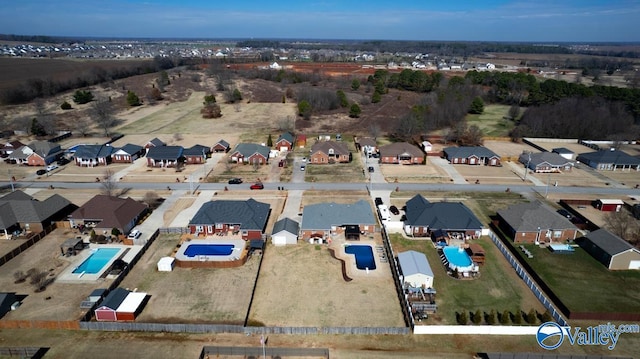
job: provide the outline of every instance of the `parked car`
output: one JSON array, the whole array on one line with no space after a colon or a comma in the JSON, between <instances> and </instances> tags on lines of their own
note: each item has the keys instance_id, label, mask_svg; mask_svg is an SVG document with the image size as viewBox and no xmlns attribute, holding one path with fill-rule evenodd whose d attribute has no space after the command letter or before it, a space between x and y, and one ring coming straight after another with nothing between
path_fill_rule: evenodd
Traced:
<instances>
[{"instance_id":1,"label":"parked car","mask_svg":"<svg viewBox=\"0 0 640 359\"><path fill-rule=\"evenodd\" d=\"M59 165L65 165L71 162L70 161L68 158L64 157L63 157L61 158L57 161L58 166Z\"/></svg>"},{"instance_id":2,"label":"parked car","mask_svg":"<svg viewBox=\"0 0 640 359\"><path fill-rule=\"evenodd\" d=\"M141 236L141 232L139 230L133 229L129 234L127 238L130 239L137 239Z\"/></svg>"},{"instance_id":3,"label":"parked car","mask_svg":"<svg viewBox=\"0 0 640 359\"><path fill-rule=\"evenodd\" d=\"M389 207L389 210L392 214L397 215L400 213L397 207L393 205Z\"/></svg>"},{"instance_id":4,"label":"parked car","mask_svg":"<svg viewBox=\"0 0 640 359\"><path fill-rule=\"evenodd\" d=\"M301 165L300 169L301 171L305 171L305 165Z\"/></svg>"},{"instance_id":5,"label":"parked car","mask_svg":"<svg viewBox=\"0 0 640 359\"><path fill-rule=\"evenodd\" d=\"M48 171L49 172L54 170L58 168L58 166L54 164L50 165L46 167L46 171Z\"/></svg>"},{"instance_id":6,"label":"parked car","mask_svg":"<svg viewBox=\"0 0 640 359\"><path fill-rule=\"evenodd\" d=\"M40 169L36 171L36 174L42 176L40 175L44 175L48 172L44 169Z\"/></svg>"},{"instance_id":7,"label":"parked car","mask_svg":"<svg viewBox=\"0 0 640 359\"><path fill-rule=\"evenodd\" d=\"M261 183L255 183L250 186L251 191L252 190L260 190L264 189L264 185Z\"/></svg>"},{"instance_id":8,"label":"parked car","mask_svg":"<svg viewBox=\"0 0 640 359\"><path fill-rule=\"evenodd\" d=\"M373 166L369 166L368 168L368 172L370 173L374 172L374 168Z\"/></svg>"},{"instance_id":9,"label":"parked car","mask_svg":"<svg viewBox=\"0 0 640 359\"><path fill-rule=\"evenodd\" d=\"M307 159L306 157L303 157L301 161L304 163L306 163Z\"/></svg>"},{"instance_id":10,"label":"parked car","mask_svg":"<svg viewBox=\"0 0 640 359\"><path fill-rule=\"evenodd\" d=\"M376 206L376 207L383 204L383 202L381 198L380 197L376 197L374 201Z\"/></svg>"},{"instance_id":11,"label":"parked car","mask_svg":"<svg viewBox=\"0 0 640 359\"><path fill-rule=\"evenodd\" d=\"M230 180L229 178L228 184L239 184L243 183L242 179L240 178L231 178Z\"/></svg>"}]
</instances>

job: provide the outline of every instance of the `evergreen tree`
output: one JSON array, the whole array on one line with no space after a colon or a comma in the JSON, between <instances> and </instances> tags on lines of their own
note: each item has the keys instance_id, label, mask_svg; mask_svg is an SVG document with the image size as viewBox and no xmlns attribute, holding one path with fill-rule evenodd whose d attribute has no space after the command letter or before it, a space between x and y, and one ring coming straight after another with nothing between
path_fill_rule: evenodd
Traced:
<instances>
[{"instance_id":1,"label":"evergreen tree","mask_svg":"<svg viewBox=\"0 0 640 359\"><path fill-rule=\"evenodd\" d=\"M492 309L487 316L486 319L487 324L492 325L494 325L496 322L496 314L495 310Z\"/></svg>"},{"instance_id":2,"label":"evergreen tree","mask_svg":"<svg viewBox=\"0 0 640 359\"><path fill-rule=\"evenodd\" d=\"M360 87L361 84L359 80L357 79L353 79L351 85L352 90L357 91Z\"/></svg>"},{"instance_id":3,"label":"evergreen tree","mask_svg":"<svg viewBox=\"0 0 640 359\"><path fill-rule=\"evenodd\" d=\"M138 96L133 92L129 90L127 94L127 98L126 99L127 103L131 106L139 106L142 104Z\"/></svg>"},{"instance_id":4,"label":"evergreen tree","mask_svg":"<svg viewBox=\"0 0 640 359\"><path fill-rule=\"evenodd\" d=\"M484 109L484 103L481 97L475 97L471 104L470 108L468 112L472 114L479 114L483 113Z\"/></svg>"},{"instance_id":5,"label":"evergreen tree","mask_svg":"<svg viewBox=\"0 0 640 359\"><path fill-rule=\"evenodd\" d=\"M354 103L350 106L349 117L353 118L357 118L360 116L361 112L361 110L358 104Z\"/></svg>"},{"instance_id":6,"label":"evergreen tree","mask_svg":"<svg viewBox=\"0 0 640 359\"><path fill-rule=\"evenodd\" d=\"M478 309L474 314L472 319L473 323L477 325L481 323L482 321L482 312Z\"/></svg>"},{"instance_id":7,"label":"evergreen tree","mask_svg":"<svg viewBox=\"0 0 640 359\"><path fill-rule=\"evenodd\" d=\"M273 145L272 137L270 133L268 136L267 142L267 146L269 147L272 147Z\"/></svg>"}]
</instances>

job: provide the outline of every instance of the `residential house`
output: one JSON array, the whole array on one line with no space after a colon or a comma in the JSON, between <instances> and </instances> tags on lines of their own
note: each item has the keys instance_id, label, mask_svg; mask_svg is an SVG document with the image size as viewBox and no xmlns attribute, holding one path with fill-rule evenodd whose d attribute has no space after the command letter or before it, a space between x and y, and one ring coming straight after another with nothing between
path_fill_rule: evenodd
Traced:
<instances>
[{"instance_id":1,"label":"residential house","mask_svg":"<svg viewBox=\"0 0 640 359\"><path fill-rule=\"evenodd\" d=\"M6 239L10 239L12 234L17 231L25 231L40 232L54 223L65 219L67 215L78 208L68 200L57 194L55 194L42 201L38 201L31 196L22 191L18 190L6 195L0 198L0 235Z\"/></svg>"},{"instance_id":2,"label":"residential house","mask_svg":"<svg viewBox=\"0 0 640 359\"><path fill-rule=\"evenodd\" d=\"M538 200L533 202L521 203L513 205L505 209L497 211L500 229L513 239L514 243L542 243L563 242L569 239L573 240L577 237L578 229L568 219Z\"/></svg>"},{"instance_id":3,"label":"residential house","mask_svg":"<svg viewBox=\"0 0 640 359\"><path fill-rule=\"evenodd\" d=\"M233 162L243 163L258 164L267 164L268 162L270 152L270 148L265 146L260 145L251 143L242 143L237 145L235 149L231 151L231 155L230 157Z\"/></svg>"},{"instance_id":4,"label":"residential house","mask_svg":"<svg viewBox=\"0 0 640 359\"><path fill-rule=\"evenodd\" d=\"M93 228L97 234L104 234L111 235L113 227L123 234L128 234L142 217L148 212L148 206L129 197L125 199L106 195L96 195L79 208L69 215L68 219L72 227L83 226Z\"/></svg>"},{"instance_id":5,"label":"residential house","mask_svg":"<svg viewBox=\"0 0 640 359\"><path fill-rule=\"evenodd\" d=\"M113 163L133 163L137 159L145 154L145 149L141 146L133 144L127 144L112 153L111 158Z\"/></svg>"},{"instance_id":6,"label":"residential house","mask_svg":"<svg viewBox=\"0 0 640 359\"><path fill-rule=\"evenodd\" d=\"M76 165L80 166L93 167L102 165L105 166L111 163L111 156L117 150L113 147L108 145L100 145L96 144L94 145L80 145L76 147L76 151L74 155L74 160Z\"/></svg>"},{"instance_id":7,"label":"residential house","mask_svg":"<svg viewBox=\"0 0 640 359\"><path fill-rule=\"evenodd\" d=\"M312 146L309 161L310 163L315 164L342 163L347 163L351 161L351 154L346 144L342 142L328 141L321 141L316 143Z\"/></svg>"},{"instance_id":8,"label":"residential house","mask_svg":"<svg viewBox=\"0 0 640 359\"><path fill-rule=\"evenodd\" d=\"M363 154L369 156L378 152L378 148L376 140L372 138L366 137L359 137L357 138L356 139L356 148L362 150Z\"/></svg>"},{"instance_id":9,"label":"residential house","mask_svg":"<svg viewBox=\"0 0 640 359\"><path fill-rule=\"evenodd\" d=\"M633 170L640 171L640 159L630 155L622 151L614 150L604 150L602 151L598 151L579 154L576 160L598 170Z\"/></svg>"},{"instance_id":10,"label":"residential house","mask_svg":"<svg viewBox=\"0 0 640 359\"><path fill-rule=\"evenodd\" d=\"M331 236L346 234L348 229L355 229L359 231L359 234L367 235L376 231L377 222L370 205L366 200L361 200L351 204L340 204L333 202L320 203L304 206L302 221L300 228L300 238L306 241L319 242L327 242L331 240Z\"/></svg>"},{"instance_id":11,"label":"residential house","mask_svg":"<svg viewBox=\"0 0 640 359\"><path fill-rule=\"evenodd\" d=\"M408 251L398 253L398 262L401 273L401 279L404 287L422 288L424 289L433 288L434 274L430 266L425 254L417 251L410 250Z\"/></svg>"},{"instance_id":12,"label":"residential house","mask_svg":"<svg viewBox=\"0 0 640 359\"><path fill-rule=\"evenodd\" d=\"M546 173L553 172L570 171L573 167L573 161L569 160L557 153L548 152L532 153L525 152L519 156L519 162L525 165L529 169L537 173Z\"/></svg>"},{"instance_id":13,"label":"residential house","mask_svg":"<svg viewBox=\"0 0 640 359\"><path fill-rule=\"evenodd\" d=\"M622 238L612 233L605 229L598 229L577 240L580 246L594 258L611 270L621 270L640 269L640 251Z\"/></svg>"},{"instance_id":14,"label":"residential house","mask_svg":"<svg viewBox=\"0 0 640 359\"><path fill-rule=\"evenodd\" d=\"M148 298L147 293L130 291L122 288L116 288L108 294L94 312L96 321L134 321L136 317L142 310Z\"/></svg>"},{"instance_id":15,"label":"residential house","mask_svg":"<svg viewBox=\"0 0 640 359\"><path fill-rule=\"evenodd\" d=\"M406 219L404 225L405 234L415 237L427 237L439 230L444 230L450 235L459 235L464 237L477 238L483 234L484 229L482 224L472 212L463 204L459 202L437 202L431 203L427 199L420 195L416 195L406 202Z\"/></svg>"},{"instance_id":16,"label":"residential house","mask_svg":"<svg viewBox=\"0 0 640 359\"><path fill-rule=\"evenodd\" d=\"M184 150L182 146L162 146L158 147L153 147L149 148L146 156L147 158L147 167L174 167L178 166L178 163L184 161L183 154Z\"/></svg>"},{"instance_id":17,"label":"residential house","mask_svg":"<svg viewBox=\"0 0 640 359\"><path fill-rule=\"evenodd\" d=\"M282 152L291 151L293 148L295 141L294 135L290 132L285 132L280 135L276 141L275 140L274 148Z\"/></svg>"},{"instance_id":18,"label":"residential house","mask_svg":"<svg viewBox=\"0 0 640 359\"><path fill-rule=\"evenodd\" d=\"M296 244L297 242L300 227L298 222L289 218L283 218L275 223L273 229L271 236L272 243L277 246L285 245L290 244Z\"/></svg>"},{"instance_id":19,"label":"residential house","mask_svg":"<svg viewBox=\"0 0 640 359\"><path fill-rule=\"evenodd\" d=\"M230 144L226 141L222 139L217 142L211 147L211 152L228 152L230 149Z\"/></svg>"},{"instance_id":20,"label":"residential house","mask_svg":"<svg viewBox=\"0 0 640 359\"><path fill-rule=\"evenodd\" d=\"M443 150L446 159L452 164L486 165L491 166L501 166L501 161L500 157L492 151L482 146L463 146L461 147L448 147Z\"/></svg>"},{"instance_id":21,"label":"residential house","mask_svg":"<svg viewBox=\"0 0 640 359\"><path fill-rule=\"evenodd\" d=\"M31 166L45 166L51 164L60 157L63 153L59 144L46 141L34 141L25 146L22 146L15 150L9 155L9 159L13 160L19 164L25 164Z\"/></svg>"},{"instance_id":22,"label":"residential house","mask_svg":"<svg viewBox=\"0 0 640 359\"><path fill-rule=\"evenodd\" d=\"M573 161L575 156L575 152L563 147L558 147L560 148L553 148L551 152L559 155L568 160L569 160Z\"/></svg>"},{"instance_id":23,"label":"residential house","mask_svg":"<svg viewBox=\"0 0 640 359\"><path fill-rule=\"evenodd\" d=\"M156 137L149 141L144 145L144 148L149 149L155 147L159 147L166 146L166 143Z\"/></svg>"},{"instance_id":24,"label":"residential house","mask_svg":"<svg viewBox=\"0 0 640 359\"><path fill-rule=\"evenodd\" d=\"M258 239L262 239L271 210L269 204L260 202L251 198L245 201L235 200L217 200L204 203L192 218L188 225L191 234L198 236L208 236L220 233L227 234L227 233L238 234L245 240Z\"/></svg>"},{"instance_id":25,"label":"residential house","mask_svg":"<svg viewBox=\"0 0 640 359\"><path fill-rule=\"evenodd\" d=\"M9 156L12 152L21 147L25 145L21 142L16 140L4 143L0 143L0 155L5 156Z\"/></svg>"},{"instance_id":26,"label":"residential house","mask_svg":"<svg viewBox=\"0 0 640 359\"><path fill-rule=\"evenodd\" d=\"M423 164L425 160L425 154L420 148L407 142L396 142L387 145L381 146L379 150L380 154L380 162L384 164Z\"/></svg>"},{"instance_id":27,"label":"residential house","mask_svg":"<svg viewBox=\"0 0 640 359\"><path fill-rule=\"evenodd\" d=\"M206 158L210 157L211 153L209 147L200 145L195 145L189 148L183 150L183 155L185 159L185 163L190 164L201 164L206 162Z\"/></svg>"}]
</instances>

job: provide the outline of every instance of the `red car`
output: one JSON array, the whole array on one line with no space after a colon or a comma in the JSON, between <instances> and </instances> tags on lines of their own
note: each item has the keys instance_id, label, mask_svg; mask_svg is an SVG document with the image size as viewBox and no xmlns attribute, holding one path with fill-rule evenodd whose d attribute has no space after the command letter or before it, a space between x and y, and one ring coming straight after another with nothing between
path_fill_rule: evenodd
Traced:
<instances>
[{"instance_id":1,"label":"red car","mask_svg":"<svg viewBox=\"0 0 640 359\"><path fill-rule=\"evenodd\" d=\"M264 185L261 183L255 183L250 186L251 191L252 190L260 190L264 189Z\"/></svg>"}]
</instances>

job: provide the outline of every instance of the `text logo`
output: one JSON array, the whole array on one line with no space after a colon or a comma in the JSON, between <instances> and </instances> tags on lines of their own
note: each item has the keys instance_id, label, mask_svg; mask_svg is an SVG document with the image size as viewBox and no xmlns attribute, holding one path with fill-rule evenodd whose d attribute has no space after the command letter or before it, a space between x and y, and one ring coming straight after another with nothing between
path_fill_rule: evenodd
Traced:
<instances>
[{"instance_id":1,"label":"text logo","mask_svg":"<svg viewBox=\"0 0 640 359\"><path fill-rule=\"evenodd\" d=\"M563 343L564 339L564 331L562 327L558 324L554 322L547 322L540 325L536 334L536 339L539 345L543 348L549 350L553 350L559 347Z\"/></svg>"}]
</instances>

